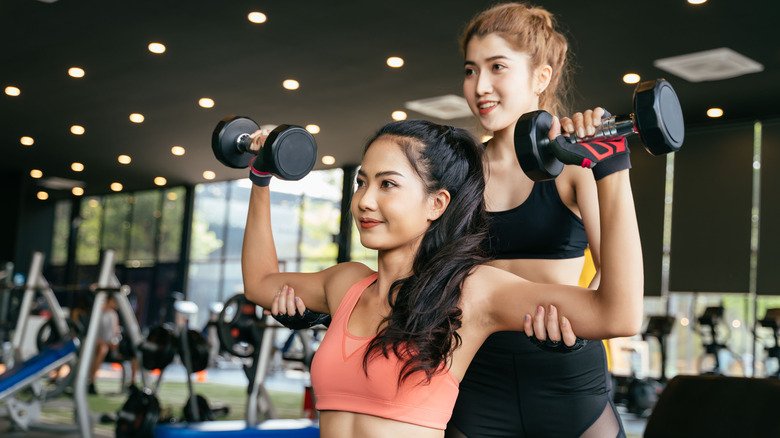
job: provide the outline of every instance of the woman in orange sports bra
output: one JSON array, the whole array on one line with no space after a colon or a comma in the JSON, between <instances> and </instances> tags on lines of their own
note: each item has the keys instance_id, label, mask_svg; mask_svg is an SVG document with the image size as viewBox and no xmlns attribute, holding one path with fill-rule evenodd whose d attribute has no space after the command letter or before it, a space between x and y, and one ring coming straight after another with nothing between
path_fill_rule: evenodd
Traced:
<instances>
[{"instance_id":1,"label":"woman in orange sports bra","mask_svg":"<svg viewBox=\"0 0 780 438\"><path fill-rule=\"evenodd\" d=\"M597 290L561 285L532 283L503 270L489 266L480 246L486 233L482 147L464 130L422 121L403 121L385 125L367 142L351 205L363 246L378 250L378 271L357 262L342 263L317 273L279 273L271 227L269 177L253 169L253 183L242 255L245 295L259 305L270 309L274 300L301 301L311 310L331 314L334 318L311 366L322 437L442 437L458 393L458 384L483 341L494 332L512 330L533 334L530 316L542 305L560 317L560 325L575 328L579 337L595 339L633 335L641 328L643 283L641 251L628 170L618 171L598 181L599 203L602 232L602 280ZM265 141L265 132L254 132L255 149ZM556 121L549 135L553 138L560 133L560 123Z\"/></svg>"}]
</instances>

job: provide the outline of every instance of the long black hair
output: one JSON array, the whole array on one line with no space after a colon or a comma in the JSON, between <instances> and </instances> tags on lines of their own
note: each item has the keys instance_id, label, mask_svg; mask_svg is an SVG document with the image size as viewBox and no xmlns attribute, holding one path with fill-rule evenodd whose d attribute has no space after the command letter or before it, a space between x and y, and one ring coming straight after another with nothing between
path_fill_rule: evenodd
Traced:
<instances>
[{"instance_id":1,"label":"long black hair","mask_svg":"<svg viewBox=\"0 0 780 438\"><path fill-rule=\"evenodd\" d=\"M363 360L363 368L367 374L368 360L381 354L387 357L391 351L404 363L399 376L399 385L417 371L425 372L427 383L436 373L444 370L452 353L462 342L457 330L461 327L462 312L459 306L463 282L476 265L488 260L480 246L486 235L485 204L484 197L485 181L482 161L483 147L466 130L419 120L411 120L387 124L376 132L366 143L365 151L380 137L388 137L398 144L423 182L429 194L444 188L450 193L450 203L442 215L432 223L424 235L414 261L411 275L392 284L387 298L392 312L383 320L386 324L369 344Z\"/></svg>"}]
</instances>

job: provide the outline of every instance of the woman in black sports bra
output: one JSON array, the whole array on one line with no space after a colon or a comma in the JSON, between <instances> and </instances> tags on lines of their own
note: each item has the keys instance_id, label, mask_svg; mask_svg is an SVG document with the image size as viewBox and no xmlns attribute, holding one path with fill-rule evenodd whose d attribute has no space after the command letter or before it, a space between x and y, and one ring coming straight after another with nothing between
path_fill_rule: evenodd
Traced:
<instances>
[{"instance_id":1,"label":"woman in black sports bra","mask_svg":"<svg viewBox=\"0 0 780 438\"><path fill-rule=\"evenodd\" d=\"M482 127L494 135L486 144L486 203L490 218L490 234L485 246L493 260L491 264L532 281L576 285L583 267L585 249L589 246L598 270L590 287L597 287L599 280L599 220L594 171L568 165L557 179L533 183L523 172L516 159L513 138L515 123L522 114L541 108L557 115L563 112L560 96L565 89L567 41L555 28L552 15L544 9L516 3L496 5L478 14L467 25L460 41L465 60L464 95ZM587 342L582 348L564 353L541 350L524 333L502 332L489 337L473 360L460 387L460 393L448 429L448 437L612 437L624 435L621 423L610 397L610 381L603 344L597 341ZM565 131L592 135L604 112L600 107L561 121ZM548 327L549 339L560 342L561 334L557 327ZM563 327L571 338L571 327ZM537 313L537 320L545 316Z\"/></svg>"}]
</instances>

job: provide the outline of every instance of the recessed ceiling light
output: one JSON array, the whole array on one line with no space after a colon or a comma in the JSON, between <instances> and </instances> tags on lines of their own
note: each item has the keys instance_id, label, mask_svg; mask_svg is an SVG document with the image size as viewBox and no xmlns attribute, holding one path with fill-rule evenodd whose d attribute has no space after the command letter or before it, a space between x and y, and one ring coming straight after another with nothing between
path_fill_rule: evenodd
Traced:
<instances>
[{"instance_id":1,"label":"recessed ceiling light","mask_svg":"<svg viewBox=\"0 0 780 438\"><path fill-rule=\"evenodd\" d=\"M166 50L166 46L161 43L155 42L153 42L148 44L148 50L153 53L157 54L161 54L165 52Z\"/></svg>"},{"instance_id":2,"label":"recessed ceiling light","mask_svg":"<svg viewBox=\"0 0 780 438\"><path fill-rule=\"evenodd\" d=\"M82 196L84 193L84 189L81 187L74 187L73 189L72 187L71 193L75 196Z\"/></svg>"},{"instance_id":3,"label":"recessed ceiling light","mask_svg":"<svg viewBox=\"0 0 780 438\"><path fill-rule=\"evenodd\" d=\"M85 76L85 72L82 68L78 67L70 67L68 70L69 77L70 76L74 78L82 78Z\"/></svg>"},{"instance_id":4,"label":"recessed ceiling light","mask_svg":"<svg viewBox=\"0 0 780 438\"><path fill-rule=\"evenodd\" d=\"M407 113L403 111L397 110L399 111L393 111L391 115L392 119L396 121L401 121L406 119L407 117Z\"/></svg>"},{"instance_id":5,"label":"recessed ceiling light","mask_svg":"<svg viewBox=\"0 0 780 438\"><path fill-rule=\"evenodd\" d=\"M30 176L33 178L38 179L42 177L43 176L43 172L41 170L37 169L32 169L30 172Z\"/></svg>"},{"instance_id":6,"label":"recessed ceiling light","mask_svg":"<svg viewBox=\"0 0 780 438\"><path fill-rule=\"evenodd\" d=\"M82 135L85 133L85 129L83 126L79 125L72 125L70 128L70 132L75 135Z\"/></svg>"},{"instance_id":7,"label":"recessed ceiling light","mask_svg":"<svg viewBox=\"0 0 780 438\"><path fill-rule=\"evenodd\" d=\"M71 169L76 172L80 172L84 170L84 166L82 163L78 162L73 162L71 165Z\"/></svg>"},{"instance_id":8,"label":"recessed ceiling light","mask_svg":"<svg viewBox=\"0 0 780 438\"><path fill-rule=\"evenodd\" d=\"M706 3L707 0L688 0L688 3L694 5L699 5L705 3Z\"/></svg>"},{"instance_id":9,"label":"recessed ceiling light","mask_svg":"<svg viewBox=\"0 0 780 438\"><path fill-rule=\"evenodd\" d=\"M715 107L711 108L709 108L706 113L709 117L713 118L717 118L722 117L724 113L723 109Z\"/></svg>"},{"instance_id":10,"label":"recessed ceiling light","mask_svg":"<svg viewBox=\"0 0 780 438\"><path fill-rule=\"evenodd\" d=\"M175 201L178 197L177 193L172 191L169 191L166 196L169 201Z\"/></svg>"},{"instance_id":11,"label":"recessed ceiling light","mask_svg":"<svg viewBox=\"0 0 780 438\"><path fill-rule=\"evenodd\" d=\"M129 120L134 123L140 124L140 123L144 122L145 118L142 114L138 113L131 113L129 116Z\"/></svg>"},{"instance_id":12,"label":"recessed ceiling light","mask_svg":"<svg viewBox=\"0 0 780 438\"><path fill-rule=\"evenodd\" d=\"M44 191L38 191L36 197L40 200L47 200L49 197L48 193Z\"/></svg>"},{"instance_id":13,"label":"recessed ceiling light","mask_svg":"<svg viewBox=\"0 0 780 438\"><path fill-rule=\"evenodd\" d=\"M213 99L206 97L202 97L204 98L200 98L198 102L199 106L203 107L204 108L210 108L214 107L215 103Z\"/></svg>"},{"instance_id":14,"label":"recessed ceiling light","mask_svg":"<svg viewBox=\"0 0 780 438\"><path fill-rule=\"evenodd\" d=\"M181 156L185 154L185 148L181 146L173 146L171 149L171 153L176 156Z\"/></svg>"},{"instance_id":15,"label":"recessed ceiling light","mask_svg":"<svg viewBox=\"0 0 780 438\"><path fill-rule=\"evenodd\" d=\"M336 162L335 157L328 155L324 155L321 160L323 164L328 165L332 165Z\"/></svg>"},{"instance_id":16,"label":"recessed ceiling light","mask_svg":"<svg viewBox=\"0 0 780 438\"><path fill-rule=\"evenodd\" d=\"M110 189L113 191L118 192L122 191L123 187L123 186L121 183L117 182L113 182L112 184L111 182Z\"/></svg>"},{"instance_id":17,"label":"recessed ceiling light","mask_svg":"<svg viewBox=\"0 0 780 438\"><path fill-rule=\"evenodd\" d=\"M635 84L639 82L641 78L639 74L633 73L628 73L623 76L623 82L627 84Z\"/></svg>"},{"instance_id":18,"label":"recessed ceiling light","mask_svg":"<svg viewBox=\"0 0 780 438\"><path fill-rule=\"evenodd\" d=\"M215 179L216 176L214 172L209 170L205 171L204 171L202 175L204 179L208 180L212 180Z\"/></svg>"},{"instance_id":19,"label":"recessed ceiling light","mask_svg":"<svg viewBox=\"0 0 780 438\"><path fill-rule=\"evenodd\" d=\"M20 140L20 143L25 146L32 146L34 143L34 139L31 137L27 136L23 136Z\"/></svg>"},{"instance_id":20,"label":"recessed ceiling light","mask_svg":"<svg viewBox=\"0 0 780 438\"><path fill-rule=\"evenodd\" d=\"M158 186L163 186L167 183L167 179L163 177L159 176L154 178L154 184Z\"/></svg>"},{"instance_id":21,"label":"recessed ceiling light","mask_svg":"<svg viewBox=\"0 0 780 438\"><path fill-rule=\"evenodd\" d=\"M296 80L292 79L285 79L282 84L285 89L292 90L296 90L300 87L300 83Z\"/></svg>"},{"instance_id":22,"label":"recessed ceiling light","mask_svg":"<svg viewBox=\"0 0 780 438\"><path fill-rule=\"evenodd\" d=\"M117 161L121 164L130 164L132 160L130 156L126 155L120 155L117 157Z\"/></svg>"},{"instance_id":23,"label":"recessed ceiling light","mask_svg":"<svg viewBox=\"0 0 780 438\"><path fill-rule=\"evenodd\" d=\"M391 57L387 58L386 62L389 67L395 68L399 68L403 66L404 65L404 61L402 58L393 56L394 57Z\"/></svg>"},{"instance_id":24,"label":"recessed ceiling light","mask_svg":"<svg viewBox=\"0 0 780 438\"><path fill-rule=\"evenodd\" d=\"M17 87L13 86L7 86L5 89L5 93L9 96L14 96L12 97L18 96L21 94L21 90Z\"/></svg>"},{"instance_id":25,"label":"recessed ceiling light","mask_svg":"<svg viewBox=\"0 0 780 438\"><path fill-rule=\"evenodd\" d=\"M264 13L254 11L256 12L250 12L247 17L250 22L257 24L265 23L267 21L267 17Z\"/></svg>"},{"instance_id":26,"label":"recessed ceiling light","mask_svg":"<svg viewBox=\"0 0 780 438\"><path fill-rule=\"evenodd\" d=\"M309 133L313 134L317 134L320 132L320 128L318 125L314 124L308 124L310 125L306 125L306 129Z\"/></svg>"}]
</instances>

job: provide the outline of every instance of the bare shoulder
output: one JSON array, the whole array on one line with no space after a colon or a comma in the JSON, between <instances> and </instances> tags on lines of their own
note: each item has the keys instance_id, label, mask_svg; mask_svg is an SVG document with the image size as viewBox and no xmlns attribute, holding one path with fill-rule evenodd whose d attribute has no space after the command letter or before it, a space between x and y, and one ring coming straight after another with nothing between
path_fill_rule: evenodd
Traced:
<instances>
[{"instance_id":1,"label":"bare shoulder","mask_svg":"<svg viewBox=\"0 0 780 438\"><path fill-rule=\"evenodd\" d=\"M376 272L361 262L344 262L336 265L322 272L328 274L325 286L325 291L329 309L334 312L346 292L352 285L369 276Z\"/></svg>"}]
</instances>

